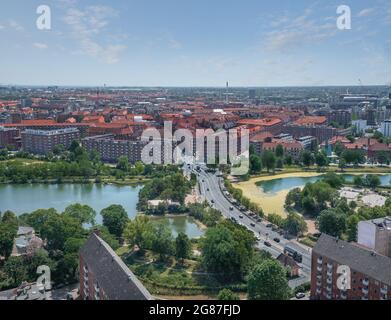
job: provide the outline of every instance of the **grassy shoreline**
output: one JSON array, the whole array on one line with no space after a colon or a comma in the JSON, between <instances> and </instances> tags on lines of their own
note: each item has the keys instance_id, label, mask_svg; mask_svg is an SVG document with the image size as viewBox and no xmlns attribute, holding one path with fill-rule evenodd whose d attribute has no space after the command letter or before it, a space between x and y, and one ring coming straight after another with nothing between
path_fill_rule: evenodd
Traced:
<instances>
[{"instance_id":1,"label":"grassy shoreline","mask_svg":"<svg viewBox=\"0 0 391 320\"><path fill-rule=\"evenodd\" d=\"M323 175L329 172L334 172L338 174L360 175L369 174L379 174L377 175L391 174L391 168L358 168L360 169L349 168L341 172L337 167L336 170L330 170L323 172L319 172L312 170L305 170L297 168L289 168L275 174L267 174L267 173L260 175L251 177L250 180L232 183L234 187L242 190L243 194L253 202L259 205L263 209L266 214L275 213L286 219L287 213L284 207L285 199L289 191L290 190L284 190L271 194L264 193L260 187L259 189L259 184L265 181L269 181L279 179L301 177L314 177ZM369 169L378 169L376 170L367 170Z\"/></svg>"}]
</instances>

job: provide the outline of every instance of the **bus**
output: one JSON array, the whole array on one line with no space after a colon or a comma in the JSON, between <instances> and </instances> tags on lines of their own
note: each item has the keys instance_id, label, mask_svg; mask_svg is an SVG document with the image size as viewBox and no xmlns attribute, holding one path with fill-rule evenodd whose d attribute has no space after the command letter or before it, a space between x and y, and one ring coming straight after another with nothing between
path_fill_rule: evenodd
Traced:
<instances>
[{"instance_id":1,"label":"bus","mask_svg":"<svg viewBox=\"0 0 391 320\"><path fill-rule=\"evenodd\" d=\"M296 250L288 246L285 246L284 251L284 253L290 256L296 261L300 263L302 263L302 254L300 253Z\"/></svg>"}]
</instances>

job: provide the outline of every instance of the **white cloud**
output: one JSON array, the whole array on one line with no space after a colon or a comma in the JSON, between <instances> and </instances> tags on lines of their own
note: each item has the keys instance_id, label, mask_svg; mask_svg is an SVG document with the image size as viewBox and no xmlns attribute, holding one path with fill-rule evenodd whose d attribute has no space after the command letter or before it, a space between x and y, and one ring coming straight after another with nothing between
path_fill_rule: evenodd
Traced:
<instances>
[{"instance_id":1,"label":"white cloud","mask_svg":"<svg viewBox=\"0 0 391 320\"><path fill-rule=\"evenodd\" d=\"M317 42L334 36L338 32L335 23L330 22L330 18L321 19L313 17L313 10L310 8L305 10L303 14L295 17L283 17L283 25L278 22L282 20L274 20L271 25L272 29L271 31L266 31L263 35L265 48L270 51L282 52L286 52L295 48L299 47L304 44Z\"/></svg>"},{"instance_id":2,"label":"white cloud","mask_svg":"<svg viewBox=\"0 0 391 320\"><path fill-rule=\"evenodd\" d=\"M360 17L367 17L371 15L375 12L375 9L373 8L368 8L361 10L358 14L357 16Z\"/></svg>"},{"instance_id":3,"label":"white cloud","mask_svg":"<svg viewBox=\"0 0 391 320\"><path fill-rule=\"evenodd\" d=\"M111 64L119 62L120 55L126 48L126 46L121 44L102 44L102 34L110 23L110 19L118 16L118 13L110 7L106 6L95 5L93 6L88 6L84 11L73 7L68 8L64 21L71 29L72 36L79 42L80 48L83 53L91 57L96 58L106 63Z\"/></svg>"},{"instance_id":4,"label":"white cloud","mask_svg":"<svg viewBox=\"0 0 391 320\"><path fill-rule=\"evenodd\" d=\"M12 19L10 19L8 23L9 27L17 31L24 31L24 27L21 25L16 21Z\"/></svg>"},{"instance_id":5,"label":"white cloud","mask_svg":"<svg viewBox=\"0 0 391 320\"><path fill-rule=\"evenodd\" d=\"M43 50L43 49L47 49L48 47L48 45L44 43L40 43L36 42L37 43L33 43L33 45L35 48Z\"/></svg>"}]
</instances>

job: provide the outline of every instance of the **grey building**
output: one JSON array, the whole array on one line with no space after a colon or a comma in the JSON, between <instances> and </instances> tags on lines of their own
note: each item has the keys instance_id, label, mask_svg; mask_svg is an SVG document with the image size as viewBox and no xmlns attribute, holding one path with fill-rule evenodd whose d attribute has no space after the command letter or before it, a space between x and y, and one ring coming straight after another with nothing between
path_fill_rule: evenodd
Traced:
<instances>
[{"instance_id":1,"label":"grey building","mask_svg":"<svg viewBox=\"0 0 391 320\"><path fill-rule=\"evenodd\" d=\"M96 233L92 233L86 242L84 246L80 249L79 256L80 261L79 265L80 273L80 298L86 300L152 300L153 298L147 290L109 245L103 240Z\"/></svg>"}]
</instances>

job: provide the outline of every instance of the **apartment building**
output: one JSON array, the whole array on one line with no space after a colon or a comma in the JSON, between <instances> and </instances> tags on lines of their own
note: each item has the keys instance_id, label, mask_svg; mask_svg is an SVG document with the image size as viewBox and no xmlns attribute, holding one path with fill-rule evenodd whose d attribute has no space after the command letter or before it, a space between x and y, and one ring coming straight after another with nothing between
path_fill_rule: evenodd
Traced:
<instances>
[{"instance_id":1,"label":"apartment building","mask_svg":"<svg viewBox=\"0 0 391 320\"><path fill-rule=\"evenodd\" d=\"M94 150L98 152L102 160L103 161L113 163L117 162L118 158L122 156L126 156L129 160L129 162L134 164L138 161L141 161L142 148L147 144L138 140L134 141L130 140L116 140L114 134L107 134L105 135L95 136L82 139L82 143L83 147L88 151L92 151Z\"/></svg>"},{"instance_id":2,"label":"apartment building","mask_svg":"<svg viewBox=\"0 0 391 320\"><path fill-rule=\"evenodd\" d=\"M83 300L152 300L153 298L147 290L121 259L107 243L99 237L98 233L92 233L84 245L79 252L79 272L80 298Z\"/></svg>"},{"instance_id":3,"label":"apartment building","mask_svg":"<svg viewBox=\"0 0 391 320\"><path fill-rule=\"evenodd\" d=\"M391 258L384 256L357 244L343 241L325 234L322 234L312 251L311 274L311 299L316 300L391 300ZM343 282L343 274L339 267L345 268L348 267L350 271L350 282L348 276Z\"/></svg>"},{"instance_id":4,"label":"apartment building","mask_svg":"<svg viewBox=\"0 0 391 320\"><path fill-rule=\"evenodd\" d=\"M7 128L0 126L0 148L4 148L10 145L16 147L20 144L20 130L19 130L15 128Z\"/></svg>"},{"instance_id":5,"label":"apartment building","mask_svg":"<svg viewBox=\"0 0 391 320\"><path fill-rule=\"evenodd\" d=\"M386 217L377 219L365 221L360 221L358 224L358 244L366 247L378 253L391 258L391 217Z\"/></svg>"},{"instance_id":6,"label":"apartment building","mask_svg":"<svg viewBox=\"0 0 391 320\"><path fill-rule=\"evenodd\" d=\"M42 155L46 155L53 150L56 146L61 145L65 147L66 149L70 147L72 141L80 139L80 133L78 129L74 128L67 128L65 129L52 130L48 131L44 130L39 130L27 129L21 133L22 141L22 149L27 152Z\"/></svg>"}]
</instances>

